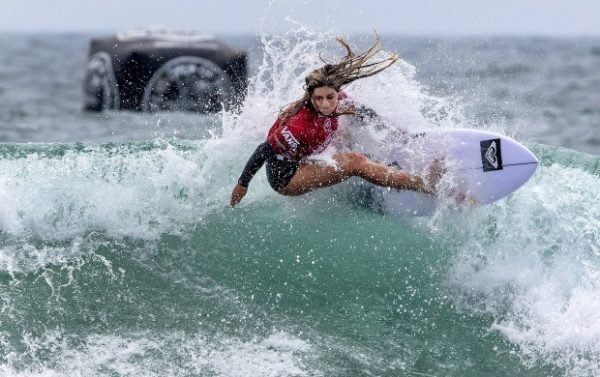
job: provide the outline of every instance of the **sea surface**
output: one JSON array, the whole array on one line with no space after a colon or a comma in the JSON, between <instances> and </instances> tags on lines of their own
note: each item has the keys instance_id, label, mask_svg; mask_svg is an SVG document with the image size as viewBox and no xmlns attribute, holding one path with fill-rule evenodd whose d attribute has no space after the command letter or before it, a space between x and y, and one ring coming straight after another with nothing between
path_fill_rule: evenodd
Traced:
<instances>
[{"instance_id":1,"label":"sea surface","mask_svg":"<svg viewBox=\"0 0 600 377\"><path fill-rule=\"evenodd\" d=\"M228 205L229 195L249 155L262 140L280 108L301 95L302 77L323 58L333 60L345 51L335 44L335 33L300 28L285 35L219 35L227 44L249 51L250 87L241 113L197 114L188 113L82 112L82 84L90 34L0 34L0 376L402 376L599 376L600 364L600 37L430 37L382 36L385 52L397 51L402 60L381 74L349 85L347 91L382 115L392 129L453 128L483 129L507 134L528 146L541 161L532 179L509 197L480 208L442 208L431 217L393 217L351 198L358 179L297 198L285 198L271 191L261 170L243 202L233 210ZM358 133L364 138L364 151L376 156L387 134L368 125ZM350 35L345 39L359 51L373 43L373 35Z\"/></svg>"}]
</instances>

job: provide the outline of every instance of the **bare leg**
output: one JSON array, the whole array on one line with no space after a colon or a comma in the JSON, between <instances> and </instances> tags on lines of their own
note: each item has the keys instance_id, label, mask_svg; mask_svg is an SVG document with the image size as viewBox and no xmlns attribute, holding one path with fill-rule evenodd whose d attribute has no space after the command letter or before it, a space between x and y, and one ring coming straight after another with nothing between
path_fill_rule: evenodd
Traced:
<instances>
[{"instance_id":1,"label":"bare leg","mask_svg":"<svg viewBox=\"0 0 600 377\"><path fill-rule=\"evenodd\" d=\"M360 153L340 153L333 156L337 166L325 166L314 164L304 164L300 166L289 184L279 192L285 195L294 196L303 194L318 188L334 185L354 176L357 176L379 186L419 191L431 193L433 191L426 187L425 183L422 178L370 160Z\"/></svg>"}]
</instances>

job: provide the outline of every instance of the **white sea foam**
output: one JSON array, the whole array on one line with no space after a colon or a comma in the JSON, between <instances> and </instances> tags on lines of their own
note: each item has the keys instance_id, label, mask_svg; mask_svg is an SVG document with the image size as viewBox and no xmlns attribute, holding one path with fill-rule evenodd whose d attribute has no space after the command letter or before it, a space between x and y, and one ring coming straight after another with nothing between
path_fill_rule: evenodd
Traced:
<instances>
[{"instance_id":1,"label":"white sea foam","mask_svg":"<svg viewBox=\"0 0 600 377\"><path fill-rule=\"evenodd\" d=\"M317 370L313 370L306 365L306 359L310 357L312 347L308 342L284 331L276 331L263 338L245 339L224 336L210 337L200 334L186 334L179 332L165 334L131 333L107 335L103 334L89 335L82 339L76 336L65 335L57 331L51 331L38 338L26 333L23 337L27 352L19 354L12 352L7 355L4 362L0 364L0 374L7 377L112 376L157 376L212 375L236 377L247 376L317 376L322 374Z\"/></svg>"},{"instance_id":2,"label":"white sea foam","mask_svg":"<svg viewBox=\"0 0 600 377\"><path fill-rule=\"evenodd\" d=\"M533 180L506 200L474 212L460 220L455 215L441 230L450 232L461 241L448 279L449 285L460 292L456 302L468 310L480 310L493 315L495 320L490 330L497 331L518 346L527 363L543 363L566 369L567 375L587 376L600 374L600 279L600 195L598 177L578 169L554 165L540 168Z\"/></svg>"},{"instance_id":3,"label":"white sea foam","mask_svg":"<svg viewBox=\"0 0 600 377\"><path fill-rule=\"evenodd\" d=\"M173 219L185 219L193 216L194 202L190 202L188 207L182 204L182 195L193 196L197 189L202 191L204 182L198 175L198 165L190 153L185 153L169 147L148 152L104 151L99 148L88 153L68 152L63 156L51 157L34 154L24 159L1 160L5 184L3 188L5 196L9 196L11 205L1 209L2 230L12 236L27 235L48 240L61 240L70 239L92 230L102 230L116 237L130 235L142 238L154 238L157 232L173 230Z\"/></svg>"}]
</instances>

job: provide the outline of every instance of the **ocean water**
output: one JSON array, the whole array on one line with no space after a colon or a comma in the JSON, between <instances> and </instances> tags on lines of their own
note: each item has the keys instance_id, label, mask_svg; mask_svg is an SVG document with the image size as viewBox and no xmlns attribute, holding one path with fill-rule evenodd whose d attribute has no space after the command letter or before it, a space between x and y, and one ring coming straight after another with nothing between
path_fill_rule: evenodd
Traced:
<instances>
[{"instance_id":1,"label":"ocean water","mask_svg":"<svg viewBox=\"0 0 600 377\"><path fill-rule=\"evenodd\" d=\"M81 111L81 83L90 34L0 34L0 376L600 376L600 106L600 39L521 37L420 38L383 35L386 51L397 50L403 59L382 74L352 84L347 91L382 114L392 129L463 127L503 132L526 144L541 160L533 179L512 195L489 206L467 209L442 209L429 218L392 217L351 199L357 179L298 198L285 198L271 191L261 170L243 202L235 210L228 207L229 195L247 158L264 138L280 107L301 95L302 75L319 63L319 52L330 58L343 53L333 42L334 33L318 33L301 28L295 34L268 36L223 36L232 46L249 49L251 78L248 96L240 114L137 113L129 112L85 113ZM387 134L373 126L359 131L364 150L375 155ZM348 36L349 43L359 49L373 41L370 35Z\"/></svg>"}]
</instances>

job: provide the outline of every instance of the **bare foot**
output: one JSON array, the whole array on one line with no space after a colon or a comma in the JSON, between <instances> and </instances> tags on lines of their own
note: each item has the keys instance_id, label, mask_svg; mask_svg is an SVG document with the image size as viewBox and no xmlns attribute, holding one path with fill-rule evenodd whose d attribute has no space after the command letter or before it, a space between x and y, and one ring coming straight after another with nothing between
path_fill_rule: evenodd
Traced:
<instances>
[{"instance_id":1,"label":"bare foot","mask_svg":"<svg viewBox=\"0 0 600 377\"><path fill-rule=\"evenodd\" d=\"M427 169L424 180L426 184L431 192L436 193L438 188L438 185L442 177L446 174L448 170L446 166L444 158L435 159L432 163Z\"/></svg>"}]
</instances>

